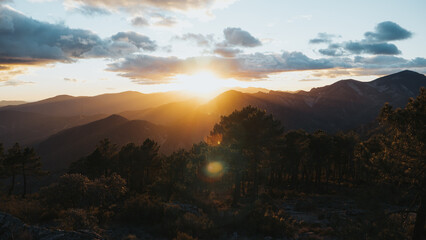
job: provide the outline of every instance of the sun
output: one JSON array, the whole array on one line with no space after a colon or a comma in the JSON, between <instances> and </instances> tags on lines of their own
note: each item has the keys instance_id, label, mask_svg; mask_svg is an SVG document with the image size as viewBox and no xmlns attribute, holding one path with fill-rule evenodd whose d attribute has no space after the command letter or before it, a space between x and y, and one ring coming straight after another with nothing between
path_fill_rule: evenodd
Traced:
<instances>
[{"instance_id":1,"label":"sun","mask_svg":"<svg viewBox=\"0 0 426 240\"><path fill-rule=\"evenodd\" d=\"M176 83L180 89L188 92L194 95L207 98L211 97L227 86L229 81L216 76L213 72L207 70L203 70L190 75L180 75L176 76Z\"/></svg>"}]
</instances>

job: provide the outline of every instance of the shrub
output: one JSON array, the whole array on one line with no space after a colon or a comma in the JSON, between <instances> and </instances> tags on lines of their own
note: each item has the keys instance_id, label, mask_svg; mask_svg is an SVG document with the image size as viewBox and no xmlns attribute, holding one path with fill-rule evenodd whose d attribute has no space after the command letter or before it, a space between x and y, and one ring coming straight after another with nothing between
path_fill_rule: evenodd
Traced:
<instances>
[{"instance_id":1,"label":"shrub","mask_svg":"<svg viewBox=\"0 0 426 240\"><path fill-rule=\"evenodd\" d=\"M89 212L83 209L75 209L71 208L63 211L59 214L59 219L56 220L56 221L61 229L68 230L80 230L87 229L92 230L96 227L98 223L98 219Z\"/></svg>"}]
</instances>

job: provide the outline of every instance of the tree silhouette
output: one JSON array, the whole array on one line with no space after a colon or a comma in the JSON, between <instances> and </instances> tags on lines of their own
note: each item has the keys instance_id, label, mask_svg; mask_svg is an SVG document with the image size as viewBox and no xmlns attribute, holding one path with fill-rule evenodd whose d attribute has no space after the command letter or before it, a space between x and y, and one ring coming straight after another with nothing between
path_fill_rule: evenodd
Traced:
<instances>
[{"instance_id":1,"label":"tree silhouette","mask_svg":"<svg viewBox=\"0 0 426 240\"><path fill-rule=\"evenodd\" d=\"M0 143L0 178L3 178L5 174L4 163L4 158L5 158L3 145L4 144Z\"/></svg>"},{"instance_id":2,"label":"tree silhouette","mask_svg":"<svg viewBox=\"0 0 426 240\"><path fill-rule=\"evenodd\" d=\"M235 153L235 156L243 158L240 161L246 161L248 166L248 171L251 184L251 196L256 200L258 196L259 176L259 168L270 152L277 146L283 132L283 129L280 122L273 119L272 115L267 115L266 112L251 106L247 106L239 111L235 111L228 116L222 116L220 122L216 124L210 134L210 139L218 139L217 144L228 148ZM241 167L239 161L231 161L234 169ZM234 187L238 189L240 184L236 183Z\"/></svg>"},{"instance_id":3,"label":"tree silhouette","mask_svg":"<svg viewBox=\"0 0 426 240\"><path fill-rule=\"evenodd\" d=\"M122 148L118 154L118 166L117 168L120 175L126 179L131 190L135 190L139 192L146 190L146 186L152 183L157 169L160 164L159 157L159 145L154 141L150 139L146 139L141 146L136 146L135 144L131 143L124 146Z\"/></svg>"},{"instance_id":4,"label":"tree silhouette","mask_svg":"<svg viewBox=\"0 0 426 240\"><path fill-rule=\"evenodd\" d=\"M421 88L419 96L415 99L410 99L405 108L393 110L388 104L384 106L380 114L380 122L385 126L387 131L382 156L387 165L383 170L387 177L401 184L406 185L417 192L419 200L419 207L417 211L416 221L413 234L413 240L425 239L426 205L426 88Z\"/></svg>"},{"instance_id":5,"label":"tree silhouette","mask_svg":"<svg viewBox=\"0 0 426 240\"><path fill-rule=\"evenodd\" d=\"M34 149L32 148L26 147L23 151L20 159L21 161L20 163L21 171L23 178L23 192L22 197L25 197L27 188L27 177L30 176L41 176L46 174L48 172L42 171L40 157L38 157Z\"/></svg>"},{"instance_id":6,"label":"tree silhouette","mask_svg":"<svg viewBox=\"0 0 426 240\"><path fill-rule=\"evenodd\" d=\"M115 172L118 167L116 162L117 150L118 148L116 144L112 144L109 139L102 139L98 144L96 148L90 155L72 163L70 167L70 173L80 173L85 175L92 179L98 178L102 176L107 176L113 172Z\"/></svg>"},{"instance_id":7,"label":"tree silhouette","mask_svg":"<svg viewBox=\"0 0 426 240\"><path fill-rule=\"evenodd\" d=\"M11 178L11 182L8 193L9 197L13 193L15 185L15 179L18 174L19 170L19 165L21 161L22 155L20 144L16 143L10 148L9 148L4 160L4 165L6 176Z\"/></svg>"}]
</instances>

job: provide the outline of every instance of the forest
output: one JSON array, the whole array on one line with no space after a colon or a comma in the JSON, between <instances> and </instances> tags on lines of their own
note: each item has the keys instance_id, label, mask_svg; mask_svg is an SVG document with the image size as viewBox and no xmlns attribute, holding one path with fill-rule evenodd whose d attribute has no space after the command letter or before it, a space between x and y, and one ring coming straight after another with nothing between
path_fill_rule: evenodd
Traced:
<instances>
[{"instance_id":1,"label":"forest","mask_svg":"<svg viewBox=\"0 0 426 240\"><path fill-rule=\"evenodd\" d=\"M182 149L166 155L160 153L160 144L148 138L140 146L132 143L120 147L108 139L102 139L92 153L72 163L67 172L57 178L43 169L40 158L34 148L22 146L18 143L9 148L0 147L1 204L0 211L12 214L28 224L71 231L86 230L99 234L104 239L332 239L425 239L426 199L426 89L422 88L417 98L411 99L405 107L395 109L386 103L378 114L377 121L360 131L339 132L331 134L321 130L310 133L303 130L289 130L271 115L259 108L247 106L221 118L204 140L188 149ZM29 185L50 177L54 180L48 185L39 187L38 191L28 192Z\"/></svg>"}]
</instances>

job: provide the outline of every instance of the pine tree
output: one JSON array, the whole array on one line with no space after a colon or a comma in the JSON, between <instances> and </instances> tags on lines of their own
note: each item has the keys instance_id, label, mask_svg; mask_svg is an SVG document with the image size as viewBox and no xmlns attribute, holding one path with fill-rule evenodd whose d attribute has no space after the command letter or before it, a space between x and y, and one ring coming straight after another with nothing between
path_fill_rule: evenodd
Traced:
<instances>
[{"instance_id":1,"label":"pine tree","mask_svg":"<svg viewBox=\"0 0 426 240\"><path fill-rule=\"evenodd\" d=\"M20 144L16 143L8 150L4 160L5 176L11 178L11 184L8 193L9 197L13 193L15 185L15 179L17 175L19 172L19 165L21 161L22 155Z\"/></svg>"},{"instance_id":2,"label":"pine tree","mask_svg":"<svg viewBox=\"0 0 426 240\"><path fill-rule=\"evenodd\" d=\"M27 177L30 176L41 176L47 173L48 172L43 171L41 167L41 163L40 159L33 148L26 147L23 151L22 154L20 166L21 168L21 173L23 177L23 192L22 197L25 197L27 188Z\"/></svg>"},{"instance_id":3,"label":"pine tree","mask_svg":"<svg viewBox=\"0 0 426 240\"><path fill-rule=\"evenodd\" d=\"M387 178L406 186L417 193L419 201L419 207L417 211L416 221L413 234L413 240L418 240L425 239L426 205L426 89L422 88L419 95L416 99L411 99L405 108L393 110L392 107L386 104L381 111L380 118L381 123L386 127L387 142L385 142L381 161L386 164L383 172Z\"/></svg>"}]
</instances>

